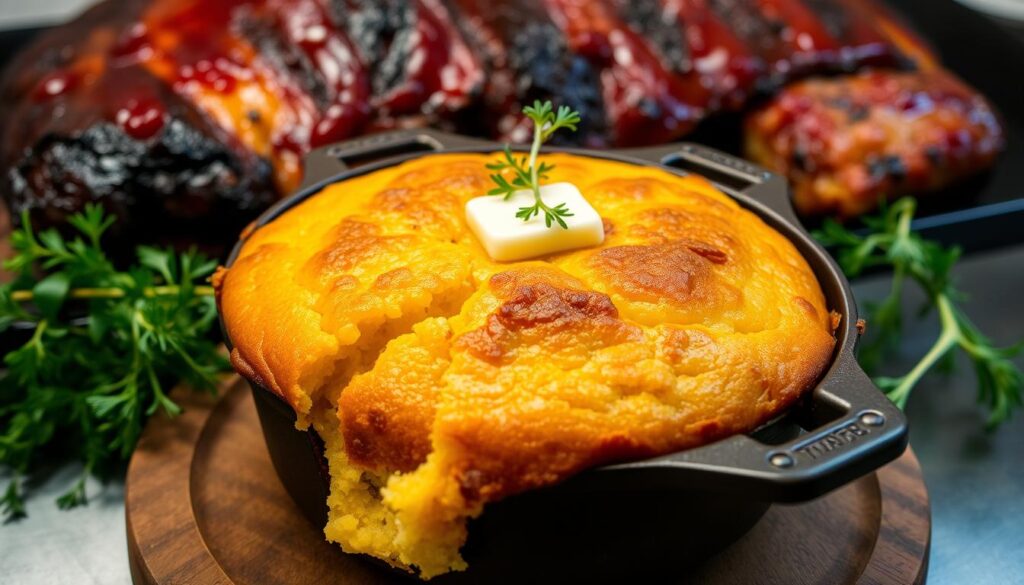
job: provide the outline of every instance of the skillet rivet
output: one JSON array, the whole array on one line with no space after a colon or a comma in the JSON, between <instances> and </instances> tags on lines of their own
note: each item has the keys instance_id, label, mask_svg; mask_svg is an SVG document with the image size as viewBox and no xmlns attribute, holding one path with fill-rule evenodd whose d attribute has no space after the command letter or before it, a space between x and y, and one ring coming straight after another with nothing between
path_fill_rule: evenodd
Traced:
<instances>
[{"instance_id":1,"label":"skillet rivet","mask_svg":"<svg viewBox=\"0 0 1024 585\"><path fill-rule=\"evenodd\" d=\"M880 413L873 411L869 411L860 415L859 419L861 423L867 426L877 427L883 425L885 422L885 417Z\"/></svg>"},{"instance_id":2,"label":"skillet rivet","mask_svg":"<svg viewBox=\"0 0 1024 585\"><path fill-rule=\"evenodd\" d=\"M791 456L785 453L774 453L769 458L769 462L774 466L780 468L788 468L793 466L795 462Z\"/></svg>"}]
</instances>

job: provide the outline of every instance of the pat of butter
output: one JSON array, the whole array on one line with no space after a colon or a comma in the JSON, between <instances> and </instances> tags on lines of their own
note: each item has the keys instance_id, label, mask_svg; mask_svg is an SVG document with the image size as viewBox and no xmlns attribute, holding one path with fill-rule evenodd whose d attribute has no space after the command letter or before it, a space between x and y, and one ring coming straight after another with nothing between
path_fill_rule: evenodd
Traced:
<instances>
[{"instance_id":1,"label":"pat of butter","mask_svg":"<svg viewBox=\"0 0 1024 585\"><path fill-rule=\"evenodd\" d=\"M552 208L564 203L573 216L563 218L569 229L565 229L554 222L550 228L546 225L543 211L525 221L515 215L521 207L531 207L534 203L533 191L528 190L515 191L507 200L499 196L483 196L469 200L466 205L466 216L468 224L491 258L500 261L510 261L526 259L568 250L601 244L604 239L604 227L600 216L586 200L575 185L565 182L541 186L540 191L544 203Z\"/></svg>"}]
</instances>

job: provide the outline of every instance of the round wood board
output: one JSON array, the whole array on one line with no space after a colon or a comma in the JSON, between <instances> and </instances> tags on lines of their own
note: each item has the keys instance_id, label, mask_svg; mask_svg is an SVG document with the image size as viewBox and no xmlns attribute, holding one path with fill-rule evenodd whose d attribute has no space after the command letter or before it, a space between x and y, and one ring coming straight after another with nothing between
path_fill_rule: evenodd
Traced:
<instances>
[{"instance_id":1,"label":"round wood board","mask_svg":"<svg viewBox=\"0 0 1024 585\"><path fill-rule=\"evenodd\" d=\"M159 415L151 420L131 461L127 476L126 511L129 558L134 584L217 583L242 585L343 583L357 585L413 582L343 552L305 519L279 483L266 450L250 392L244 382L235 377L225 380L219 398L178 389L175 397L187 410L173 421ZM909 449L901 458L876 472L819 499L802 505L775 505L747 535L676 582L710 584L917 584L926 581L930 536L930 511L927 493L915 455Z\"/></svg>"}]
</instances>

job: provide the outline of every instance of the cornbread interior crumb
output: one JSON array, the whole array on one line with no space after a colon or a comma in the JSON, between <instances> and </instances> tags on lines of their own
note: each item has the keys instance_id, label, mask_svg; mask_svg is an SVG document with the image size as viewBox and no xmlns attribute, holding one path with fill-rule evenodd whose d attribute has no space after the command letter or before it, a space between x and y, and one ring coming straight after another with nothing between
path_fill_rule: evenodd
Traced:
<instances>
[{"instance_id":1,"label":"cornbread interior crumb","mask_svg":"<svg viewBox=\"0 0 1024 585\"><path fill-rule=\"evenodd\" d=\"M326 537L350 552L365 553L426 578L467 567L459 552L467 537L466 522L493 501L560 481L593 466L682 450L754 428L777 415L814 384L830 360L834 342L830 315L815 276L791 243L703 179L619 162L561 154L545 156L556 167L549 180L574 182L606 221L604 244L516 264L492 262L466 227L462 211L465 201L488 191L488 154L431 155L332 185L251 234L235 263L216 282L221 310L233 346L232 361L243 375L285 398L297 412L300 427L310 424L324 438L332 481Z\"/></svg>"}]
</instances>

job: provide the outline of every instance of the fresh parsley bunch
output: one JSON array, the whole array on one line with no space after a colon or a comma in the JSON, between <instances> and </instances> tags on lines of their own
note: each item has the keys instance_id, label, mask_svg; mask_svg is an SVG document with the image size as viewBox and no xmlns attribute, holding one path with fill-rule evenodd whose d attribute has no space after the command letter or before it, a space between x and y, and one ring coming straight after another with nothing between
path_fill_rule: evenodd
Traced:
<instances>
[{"instance_id":1,"label":"fresh parsley bunch","mask_svg":"<svg viewBox=\"0 0 1024 585\"><path fill-rule=\"evenodd\" d=\"M964 297L956 289L950 275L951 268L960 257L959 248L946 248L935 242L924 239L910 229L916 202L908 197L883 208L879 216L863 218L870 234L861 237L832 220L826 220L816 237L821 243L833 249L844 272L852 279L872 267L889 267L894 272L890 293L880 304L869 306L869 325L876 333L874 341L862 348L860 358L865 367L874 368L883 354L897 345L901 331L901 299L907 280L916 282L929 297L927 309L936 308L941 326L941 333L931 348L911 371L900 377L878 377L874 380L898 406L903 407L916 384L928 371L952 357L952 351L958 347L972 360L978 381L978 401L989 409L987 428L994 428L1009 418L1014 408L1020 407L1024 373L1010 360L1024 349L1024 343L1004 348L997 347L977 329L956 303Z\"/></svg>"},{"instance_id":2,"label":"fresh parsley bunch","mask_svg":"<svg viewBox=\"0 0 1024 585\"><path fill-rule=\"evenodd\" d=\"M84 473L72 489L56 501L64 509L86 503L85 478L89 473L105 478L119 468L132 452L147 417L160 411L173 416L181 410L166 394L171 385L181 379L197 390L215 391L216 375L228 366L210 333L217 316L211 287L201 284L217 266L194 252L180 254L148 247L137 248L138 265L126 271L118 270L102 251L99 240L115 219L92 204L68 221L80 235L68 240L53 229L36 233L26 215L10 239L15 253L3 266L17 275L12 282L0 285L0 334L11 335L16 324L30 329L29 340L3 357L4 370L0 375L0 465L15 472L0 501L3 514L9 519L24 515L22 478L32 473L46 456L72 457L84 463Z\"/></svg>"},{"instance_id":3,"label":"fresh parsley bunch","mask_svg":"<svg viewBox=\"0 0 1024 585\"><path fill-rule=\"evenodd\" d=\"M566 106L560 106L556 112L550 101L541 102L538 100L531 106L524 107L523 112L534 123L534 136L529 156L517 159L513 154L510 146L506 144L503 159L487 165L488 169L496 172L490 176L497 186L487 194L501 196L507 200L517 190L533 190L535 201L532 206L524 206L517 210L516 217L526 221L543 212L546 225L550 229L555 222L564 229L569 229L563 218L574 216L564 203L551 207L544 203L540 193L540 183L555 166L544 162L537 164L540 147L557 131L564 128L575 131L581 119L579 113ZM513 176L511 182L501 173L510 169Z\"/></svg>"}]
</instances>

